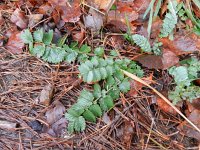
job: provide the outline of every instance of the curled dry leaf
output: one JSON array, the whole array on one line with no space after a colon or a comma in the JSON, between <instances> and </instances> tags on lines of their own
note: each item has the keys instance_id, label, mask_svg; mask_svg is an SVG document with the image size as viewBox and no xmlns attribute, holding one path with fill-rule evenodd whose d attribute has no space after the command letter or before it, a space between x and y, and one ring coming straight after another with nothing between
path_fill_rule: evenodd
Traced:
<instances>
[{"instance_id":1,"label":"curled dry leaf","mask_svg":"<svg viewBox=\"0 0 200 150\"><path fill-rule=\"evenodd\" d=\"M56 137L60 136L64 133L66 129L67 123L66 119L64 117L65 108L61 102L57 101L51 109L47 111L45 115L47 119L48 124L49 122L50 127L51 128L47 129L47 132L53 136L57 136Z\"/></svg>"},{"instance_id":2,"label":"curled dry leaf","mask_svg":"<svg viewBox=\"0 0 200 150\"><path fill-rule=\"evenodd\" d=\"M27 28L28 21L26 17L24 12L22 12L18 7L13 13L11 17L11 21L16 24L19 28L23 29Z\"/></svg>"},{"instance_id":3,"label":"curled dry leaf","mask_svg":"<svg viewBox=\"0 0 200 150\"><path fill-rule=\"evenodd\" d=\"M158 108L167 113L174 114L172 115L177 115L177 112L169 105L161 98L159 97L157 97L156 102L157 102Z\"/></svg>"},{"instance_id":4,"label":"curled dry leaf","mask_svg":"<svg viewBox=\"0 0 200 150\"><path fill-rule=\"evenodd\" d=\"M88 4L89 5L90 5L100 10L102 10L109 11L115 1L116 0L87 0Z\"/></svg>"},{"instance_id":5,"label":"curled dry leaf","mask_svg":"<svg viewBox=\"0 0 200 150\"><path fill-rule=\"evenodd\" d=\"M160 69L164 70L169 68L170 67L175 65L179 62L179 58L172 52L167 49L164 49L163 52L162 56L150 55L143 55L136 58L136 60L140 62L143 66L148 68L151 69Z\"/></svg>"},{"instance_id":6,"label":"curled dry leaf","mask_svg":"<svg viewBox=\"0 0 200 150\"><path fill-rule=\"evenodd\" d=\"M28 16L29 20L29 22L28 26L31 27L32 27L40 21L42 20L43 16L43 14L32 14Z\"/></svg>"},{"instance_id":7,"label":"curled dry leaf","mask_svg":"<svg viewBox=\"0 0 200 150\"><path fill-rule=\"evenodd\" d=\"M126 150L130 150L132 138L133 138L133 131L134 133L133 123L132 123L129 121L125 121L125 125L123 135L123 140L122 138L123 141L122 142L124 145L126 149Z\"/></svg>"},{"instance_id":8,"label":"curled dry leaf","mask_svg":"<svg viewBox=\"0 0 200 150\"><path fill-rule=\"evenodd\" d=\"M183 121L180 125L179 123L178 130L179 130L185 134L186 136L194 138L200 141L200 135L198 131L197 131L186 122L188 121ZM188 119L194 123L199 129L200 127L200 111L196 109L194 109L190 114L188 117Z\"/></svg>"},{"instance_id":9,"label":"curled dry leaf","mask_svg":"<svg viewBox=\"0 0 200 150\"><path fill-rule=\"evenodd\" d=\"M0 128L3 129L9 129L7 130L13 129L17 127L17 123L15 123L8 121L4 120L0 120Z\"/></svg>"},{"instance_id":10,"label":"curled dry leaf","mask_svg":"<svg viewBox=\"0 0 200 150\"><path fill-rule=\"evenodd\" d=\"M38 8L38 12L41 14L50 16L54 9L53 8L49 3L45 3Z\"/></svg>"},{"instance_id":11,"label":"curled dry leaf","mask_svg":"<svg viewBox=\"0 0 200 150\"><path fill-rule=\"evenodd\" d=\"M138 19L138 13L134 11L133 10L129 11L126 10L126 11L123 9L119 10L116 10L118 11L112 10L108 12L107 20L107 24L113 25L114 26L118 29L122 31L127 31L128 27L127 29L126 16L127 18L129 23L130 21L130 23ZM131 28L132 30L132 27Z\"/></svg>"},{"instance_id":12,"label":"curled dry leaf","mask_svg":"<svg viewBox=\"0 0 200 150\"><path fill-rule=\"evenodd\" d=\"M200 47L200 38L194 34L182 33L177 33L176 35L175 33L174 40L172 41L168 39L170 38L160 38L159 41L163 43L163 47L166 48L171 51L177 55L187 54L191 53L195 51L199 51Z\"/></svg>"},{"instance_id":13,"label":"curled dry leaf","mask_svg":"<svg viewBox=\"0 0 200 150\"><path fill-rule=\"evenodd\" d=\"M54 91L54 86L50 84L48 85L46 85L41 92L39 98L39 103L45 105L45 106L49 106L53 97Z\"/></svg>"},{"instance_id":14,"label":"curled dry leaf","mask_svg":"<svg viewBox=\"0 0 200 150\"><path fill-rule=\"evenodd\" d=\"M68 5L65 1L65 5L60 6L59 11L60 9L61 17L65 22L69 22L74 23L79 21L80 19L80 17L82 13L81 14L80 4L80 0L75 0L73 1L69 4Z\"/></svg>"},{"instance_id":15,"label":"curled dry leaf","mask_svg":"<svg viewBox=\"0 0 200 150\"><path fill-rule=\"evenodd\" d=\"M200 112L200 98L196 99L194 99L191 103L194 108L199 110Z\"/></svg>"},{"instance_id":16,"label":"curled dry leaf","mask_svg":"<svg viewBox=\"0 0 200 150\"><path fill-rule=\"evenodd\" d=\"M19 31L12 33L10 36L6 45L6 47L10 52L14 54L18 54L22 53L22 48L24 47L24 43L20 37L21 32L17 32Z\"/></svg>"},{"instance_id":17,"label":"curled dry leaf","mask_svg":"<svg viewBox=\"0 0 200 150\"><path fill-rule=\"evenodd\" d=\"M81 31L72 31L72 37L74 41L78 41L78 43L81 43L83 41L85 34L85 33L84 29L81 29Z\"/></svg>"},{"instance_id":18,"label":"curled dry leaf","mask_svg":"<svg viewBox=\"0 0 200 150\"><path fill-rule=\"evenodd\" d=\"M95 32L96 31L100 30L103 25L103 16L99 13L96 11L92 9L91 8L89 12L90 14L85 16L84 19L84 21L85 27L91 29L91 31Z\"/></svg>"}]
</instances>

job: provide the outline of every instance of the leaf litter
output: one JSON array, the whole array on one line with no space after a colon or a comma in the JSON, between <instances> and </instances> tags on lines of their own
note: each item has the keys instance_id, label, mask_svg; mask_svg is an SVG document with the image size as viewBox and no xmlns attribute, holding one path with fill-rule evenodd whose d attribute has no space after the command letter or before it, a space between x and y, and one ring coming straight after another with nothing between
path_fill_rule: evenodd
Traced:
<instances>
[{"instance_id":1,"label":"leaf litter","mask_svg":"<svg viewBox=\"0 0 200 150\"><path fill-rule=\"evenodd\" d=\"M176 28L172 29L174 33L169 33L169 37L163 38L159 38L165 14L169 13L168 3L159 0L154 5L154 9L160 1L161 5L158 16L151 21L151 11L147 18L143 19L144 14L150 5L151 0L145 1L138 0L118 1L105 1L93 0L81 1L77 0L73 1L55 0L45 1L29 0L24 3L21 1L5 3L0 1L0 5L9 5L0 11L0 26L7 31L11 30L10 35L7 37L5 30L0 30L0 39L3 39L2 48L0 48L0 97L1 103L0 114L6 120L18 125L20 132L16 130L12 133L7 130L0 129L2 139L0 146L3 149L7 148L8 142L14 148L19 145L25 149L29 149L33 147L38 149L47 148L60 148L58 149L87 147L87 149L142 149L145 147L149 149L183 149L192 147L197 148L199 144L199 133L185 121L161 98L156 98L155 94L145 86L136 81L131 81L129 85L127 79L120 85L120 89L125 92L131 88L127 94L120 93L120 98L115 101L114 109L110 109L101 117L96 119L97 123L91 123L87 122L86 131L70 135L66 130L69 123L64 116L66 109L70 108L76 101L81 90L86 88L91 92L93 81L88 84L73 84L78 80L78 63L87 58L87 52L90 55L96 54L100 57L109 57L110 53L114 59L127 57L137 62L145 72L145 76L141 79L156 87L160 83L156 83L158 78L166 82L159 91L161 93L165 91L166 95L175 88L174 82L182 78L171 76L167 70L173 66L180 67L186 67L187 65L182 66L180 61L192 57L199 59L199 36L195 34L199 32L198 21L198 8L194 2L190 3L195 16L193 18L189 14L185 21L179 19ZM27 49L31 49L31 43L34 42L33 47L42 46L40 42L44 40L43 38L39 39L30 38L30 34L25 37L29 46L25 46L20 37L22 30L28 27L31 27L30 33L34 36L34 32L41 28L47 33L54 33L49 38L45 38L45 46L48 45L49 51L48 55L52 56L47 58L47 50L37 49L31 54L37 54L37 58L28 53ZM175 105L181 112L199 128L199 99L196 99L191 102L185 101ZM70 63L65 62L61 62L59 52L63 52L57 45L60 37L67 35L64 43L70 46L67 53L70 53ZM148 49L139 41L129 41L130 34L138 34L144 37L139 39L147 39L145 44L148 45ZM155 42L163 42L159 47L162 50L160 54L155 55ZM199 76L193 81L189 82L199 87ZM148 36L149 26L152 22L150 38ZM193 73L198 72L191 67L188 71ZM52 60L53 56L58 56L60 60L56 59ZM125 32L129 35L125 38L122 36ZM73 58L75 57L80 58L76 63ZM88 82L92 80L91 76L86 78ZM103 51L99 48L97 52L96 47L102 47ZM38 104L36 100L37 96L40 101ZM24 141L28 137L29 143ZM72 50L77 52L72 55ZM53 62L59 62L59 64L53 64ZM186 106L189 102L191 106ZM43 55L43 59L39 58ZM193 34L193 27L195 31Z\"/></svg>"}]
</instances>

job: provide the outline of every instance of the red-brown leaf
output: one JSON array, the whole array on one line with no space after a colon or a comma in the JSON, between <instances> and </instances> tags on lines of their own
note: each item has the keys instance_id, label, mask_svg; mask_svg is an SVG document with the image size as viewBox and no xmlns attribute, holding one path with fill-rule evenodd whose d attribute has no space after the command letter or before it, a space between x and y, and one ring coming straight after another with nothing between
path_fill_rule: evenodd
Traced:
<instances>
[{"instance_id":1,"label":"red-brown leaf","mask_svg":"<svg viewBox=\"0 0 200 150\"><path fill-rule=\"evenodd\" d=\"M27 28L28 21L26 17L24 12L23 12L19 9L17 8L13 13L11 17L11 21L16 24L19 28L23 29Z\"/></svg>"},{"instance_id":2,"label":"red-brown leaf","mask_svg":"<svg viewBox=\"0 0 200 150\"><path fill-rule=\"evenodd\" d=\"M194 129L194 128L189 125L187 121L183 121L178 127L179 130L183 132L186 136L194 138L200 141L200 136L199 132ZM187 118L192 122L199 128L200 128L200 111L196 109L195 108Z\"/></svg>"},{"instance_id":3,"label":"red-brown leaf","mask_svg":"<svg viewBox=\"0 0 200 150\"><path fill-rule=\"evenodd\" d=\"M22 49L24 46L24 44L20 37L21 32L14 32L10 37L6 45L6 47L10 52L14 54L18 54L22 53Z\"/></svg>"},{"instance_id":4,"label":"red-brown leaf","mask_svg":"<svg viewBox=\"0 0 200 150\"><path fill-rule=\"evenodd\" d=\"M143 66L148 68L151 69L163 69L163 70L167 69L172 66L173 66L179 62L179 58L172 52L167 49L168 50L164 49L166 50L163 50L163 52L162 56L148 55L143 55L136 58L136 60L140 62Z\"/></svg>"}]
</instances>

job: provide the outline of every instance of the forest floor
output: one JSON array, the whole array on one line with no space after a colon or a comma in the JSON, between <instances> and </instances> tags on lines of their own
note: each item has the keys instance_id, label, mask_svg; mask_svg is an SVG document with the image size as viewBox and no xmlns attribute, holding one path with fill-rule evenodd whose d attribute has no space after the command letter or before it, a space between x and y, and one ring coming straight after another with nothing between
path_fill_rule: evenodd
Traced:
<instances>
[{"instance_id":1,"label":"forest floor","mask_svg":"<svg viewBox=\"0 0 200 150\"><path fill-rule=\"evenodd\" d=\"M53 63L53 59L49 62L30 53L29 48L20 37L27 28L32 33L41 28L45 31L53 30L53 44L62 38L67 46L77 41L77 50L82 53L86 52L84 56L95 57L94 49L101 46L104 50L103 59L111 56L115 59L127 58L140 66L144 73L140 78L158 91L172 103L174 99L169 98L168 93L174 89L176 80L169 70L173 66L178 67L182 65L181 61L186 59L195 58L199 67L193 70L197 75L195 79L191 81L199 91L200 81L200 36L200 3L195 0L177 0L176 8L180 7L173 16L173 9L169 6L174 0L90 0L83 1L77 0L68 1L64 0L2 0L0 4L0 150L22 150L31 149L35 150L46 149L60 149L117 150L154 150L158 149L191 150L200 150L200 144L200 108L200 99L199 93L192 101L188 101L193 95L189 94L187 98L172 104L198 128L193 127L174 109L155 92L139 82L134 80L129 80L130 85L125 85L125 89L130 86L128 92L120 92L119 97L115 100L113 108L106 111L93 123L86 121L86 130L79 132L69 133L67 129L70 121L65 117L65 113L76 101L83 89L93 90L94 82L88 83L81 78L79 67L83 62L75 60L68 62ZM162 43L157 50L145 51L140 44L129 39L132 35L140 35L148 41L151 47L157 43ZM165 15L170 13L174 18L170 22L176 21L172 30L167 36L161 36ZM181 72L177 80L183 77L185 72ZM102 80L99 85L104 85L108 80Z\"/></svg>"}]
</instances>

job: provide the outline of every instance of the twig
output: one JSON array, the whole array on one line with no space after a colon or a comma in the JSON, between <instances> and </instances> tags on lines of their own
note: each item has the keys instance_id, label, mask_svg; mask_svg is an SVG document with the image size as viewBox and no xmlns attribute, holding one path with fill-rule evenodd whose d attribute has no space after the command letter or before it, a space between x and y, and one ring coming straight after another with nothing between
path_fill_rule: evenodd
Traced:
<instances>
[{"instance_id":1,"label":"twig","mask_svg":"<svg viewBox=\"0 0 200 150\"><path fill-rule=\"evenodd\" d=\"M181 116L192 126L200 133L200 129L193 123L179 110L164 96L154 88L144 81L135 75L128 72L124 70L122 70L125 75L133 79L134 80L135 80L143 84L148 87L152 90L160 97L169 105Z\"/></svg>"}]
</instances>

